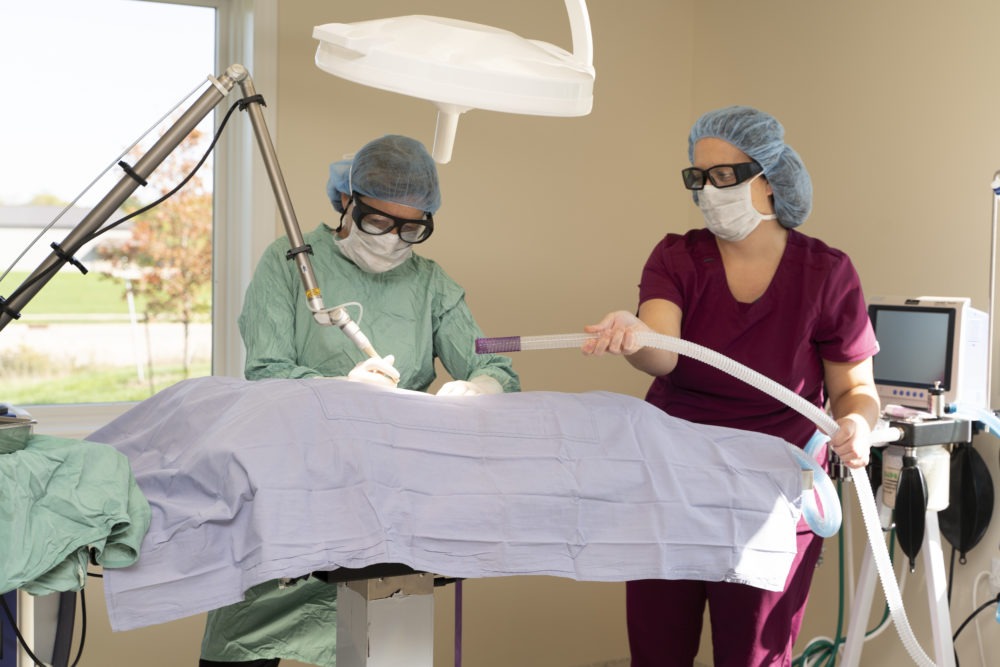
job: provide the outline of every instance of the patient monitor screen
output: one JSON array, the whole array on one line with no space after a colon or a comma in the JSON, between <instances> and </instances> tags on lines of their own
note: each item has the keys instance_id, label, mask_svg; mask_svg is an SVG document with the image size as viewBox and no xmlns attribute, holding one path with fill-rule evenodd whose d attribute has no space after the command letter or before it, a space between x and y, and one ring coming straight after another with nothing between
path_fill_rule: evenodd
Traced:
<instances>
[{"instance_id":1,"label":"patient monitor screen","mask_svg":"<svg viewBox=\"0 0 1000 667\"><path fill-rule=\"evenodd\" d=\"M955 312L951 309L934 309L881 307L872 309L871 317L880 349L873 359L875 383L928 388L938 381L945 390L950 389L950 366L953 342L952 335Z\"/></svg>"}]
</instances>

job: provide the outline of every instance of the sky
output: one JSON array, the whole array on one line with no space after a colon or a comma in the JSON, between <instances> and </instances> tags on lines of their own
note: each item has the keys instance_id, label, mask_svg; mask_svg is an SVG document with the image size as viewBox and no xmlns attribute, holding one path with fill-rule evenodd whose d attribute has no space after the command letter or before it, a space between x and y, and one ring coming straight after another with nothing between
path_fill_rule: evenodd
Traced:
<instances>
[{"instance_id":1,"label":"sky","mask_svg":"<svg viewBox=\"0 0 1000 667\"><path fill-rule=\"evenodd\" d=\"M37 194L48 193L70 202L75 199L110 165L116 164L122 153L193 92L201 93L214 69L214 9L136 0L0 0L0 205L24 204ZM123 174L116 166L106 178L80 199L79 205L94 206Z\"/></svg>"}]
</instances>

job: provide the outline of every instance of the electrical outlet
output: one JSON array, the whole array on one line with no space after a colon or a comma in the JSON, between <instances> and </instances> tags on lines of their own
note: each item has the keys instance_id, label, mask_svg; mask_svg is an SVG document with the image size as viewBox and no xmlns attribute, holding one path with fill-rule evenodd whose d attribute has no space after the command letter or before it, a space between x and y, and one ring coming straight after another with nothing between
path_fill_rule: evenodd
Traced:
<instances>
[{"instance_id":1,"label":"electrical outlet","mask_svg":"<svg viewBox=\"0 0 1000 667\"><path fill-rule=\"evenodd\" d=\"M989 579L993 593L995 594L1000 594L1000 556L994 556L992 559L992 566Z\"/></svg>"}]
</instances>

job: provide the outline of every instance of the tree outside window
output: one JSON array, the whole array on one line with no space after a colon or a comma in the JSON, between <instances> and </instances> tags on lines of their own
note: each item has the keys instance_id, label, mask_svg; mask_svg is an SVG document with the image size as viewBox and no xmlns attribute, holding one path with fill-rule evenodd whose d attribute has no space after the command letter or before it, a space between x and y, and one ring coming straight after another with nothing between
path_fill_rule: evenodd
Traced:
<instances>
[{"instance_id":1,"label":"tree outside window","mask_svg":"<svg viewBox=\"0 0 1000 667\"><path fill-rule=\"evenodd\" d=\"M157 198L167 196L176 185L188 179L181 189L151 209L134 216L130 238L121 243L109 242L98 246L97 253L102 261L101 272L104 277L124 284L123 300L142 304L143 321L177 322L182 326L183 343L181 361L183 379L191 376L191 325L197 321L206 321L211 311L212 243L212 192L205 185L200 170L195 170L207 146L203 133L197 129L155 170L158 185ZM130 215L143 208L133 197L123 209ZM210 172L208 163L201 168ZM150 377L154 373L150 363Z\"/></svg>"}]
</instances>

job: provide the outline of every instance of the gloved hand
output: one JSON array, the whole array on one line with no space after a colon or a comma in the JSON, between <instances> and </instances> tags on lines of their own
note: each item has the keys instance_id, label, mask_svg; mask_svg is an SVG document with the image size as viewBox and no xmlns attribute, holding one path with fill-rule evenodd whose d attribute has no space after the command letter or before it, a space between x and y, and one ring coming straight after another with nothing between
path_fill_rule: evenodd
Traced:
<instances>
[{"instance_id":1,"label":"gloved hand","mask_svg":"<svg viewBox=\"0 0 1000 667\"><path fill-rule=\"evenodd\" d=\"M397 386L400 378L400 372L393 366L394 360L394 355L388 355L381 358L375 357L369 358L357 364L350 372L347 377L349 380L393 388Z\"/></svg>"},{"instance_id":2,"label":"gloved hand","mask_svg":"<svg viewBox=\"0 0 1000 667\"><path fill-rule=\"evenodd\" d=\"M472 378L468 381L457 380L448 382L441 386L435 395L442 396L470 396L488 394L496 394L504 392L502 387L498 381L487 375L479 375Z\"/></svg>"}]
</instances>

